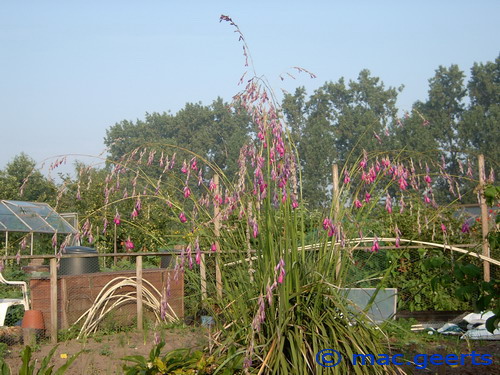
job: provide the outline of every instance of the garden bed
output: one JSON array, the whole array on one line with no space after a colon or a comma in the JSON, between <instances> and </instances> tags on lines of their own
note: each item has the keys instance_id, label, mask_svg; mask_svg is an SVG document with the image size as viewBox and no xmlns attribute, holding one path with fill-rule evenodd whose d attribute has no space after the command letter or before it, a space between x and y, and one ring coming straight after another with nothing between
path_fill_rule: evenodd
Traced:
<instances>
[{"instance_id":1,"label":"garden bed","mask_svg":"<svg viewBox=\"0 0 500 375\"><path fill-rule=\"evenodd\" d=\"M71 339L60 343L51 361L51 365L55 365L55 370L63 365L71 355L83 351L65 374L69 375L114 374L123 374L122 367L126 362L121 360L122 357L130 355L139 355L148 356L153 344L156 331L150 330L140 332L139 331L120 332L107 335L96 335L86 340ZM166 342L163 352L180 348L202 349L206 344L206 330L199 327L180 326L161 331L160 335ZM22 344L8 348L9 352L4 354L5 361L11 368L13 374L17 374L21 364L20 353L23 348ZM41 361L54 346L47 341L43 341L34 348L33 357Z\"/></svg>"}]
</instances>

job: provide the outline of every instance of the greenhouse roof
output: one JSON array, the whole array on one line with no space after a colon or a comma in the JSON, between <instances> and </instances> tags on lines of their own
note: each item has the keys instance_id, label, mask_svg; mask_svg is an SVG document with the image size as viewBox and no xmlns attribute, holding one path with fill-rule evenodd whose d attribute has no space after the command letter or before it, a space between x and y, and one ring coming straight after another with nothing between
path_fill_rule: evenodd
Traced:
<instances>
[{"instance_id":1,"label":"greenhouse roof","mask_svg":"<svg viewBox=\"0 0 500 375\"><path fill-rule=\"evenodd\" d=\"M72 226L52 208L46 203L0 200L0 232L23 232L46 233L55 233L64 234L77 233L77 230Z\"/></svg>"}]
</instances>

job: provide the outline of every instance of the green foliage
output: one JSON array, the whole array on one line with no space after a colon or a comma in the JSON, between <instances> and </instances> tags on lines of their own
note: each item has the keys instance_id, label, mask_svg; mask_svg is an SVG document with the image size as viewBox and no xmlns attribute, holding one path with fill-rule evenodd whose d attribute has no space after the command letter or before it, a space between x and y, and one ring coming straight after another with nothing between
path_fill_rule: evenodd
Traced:
<instances>
[{"instance_id":1,"label":"green foliage","mask_svg":"<svg viewBox=\"0 0 500 375\"><path fill-rule=\"evenodd\" d=\"M109 345L104 345L99 352L100 355L105 356L110 356L114 353L111 350Z\"/></svg>"},{"instance_id":2,"label":"green foliage","mask_svg":"<svg viewBox=\"0 0 500 375\"><path fill-rule=\"evenodd\" d=\"M44 176L35 168L36 164L34 160L24 153L21 153L13 158L13 160L7 164L4 170L0 172L0 199L15 200L33 201L53 203L56 197L56 188L55 184Z\"/></svg>"},{"instance_id":3,"label":"green foliage","mask_svg":"<svg viewBox=\"0 0 500 375\"><path fill-rule=\"evenodd\" d=\"M495 60L484 63L475 63L471 70L471 77L468 83L468 90L470 101L470 105L467 111L464 115L464 122L460 130L459 138L464 140L464 145L466 149L474 152L484 154L487 159L498 175L499 169L500 151L498 145L498 141L500 138L500 129L498 125L500 121L500 55Z\"/></svg>"},{"instance_id":4,"label":"green foliage","mask_svg":"<svg viewBox=\"0 0 500 375\"><path fill-rule=\"evenodd\" d=\"M107 132L105 143L110 148L111 160L118 160L136 148L153 143L170 144L196 151L201 156L206 158L217 165L229 176L234 176L238 168L237 163L240 147L248 140L250 129L250 120L246 113L237 108L233 111L220 97L208 106L204 106L200 103L189 103L175 115L168 113L158 114L160 113L146 114L145 120L139 120L135 123L125 120L112 126ZM186 155L180 152L178 156L182 158Z\"/></svg>"},{"instance_id":5,"label":"green foliage","mask_svg":"<svg viewBox=\"0 0 500 375\"><path fill-rule=\"evenodd\" d=\"M456 262L438 250L432 250L420 249L416 251L403 250L399 251L390 251L386 253L391 263L398 266L392 268L389 276L384 283L389 286L394 286L398 288L398 308L412 311L447 310L461 310L470 308L470 300L457 298L453 293L459 284L453 280L450 274L443 274L442 269L452 269L457 266Z\"/></svg>"},{"instance_id":6,"label":"green foliage","mask_svg":"<svg viewBox=\"0 0 500 375\"><path fill-rule=\"evenodd\" d=\"M487 185L484 191L484 196L486 200L487 205L492 206L497 202L500 201L500 186L491 185Z\"/></svg>"},{"instance_id":7,"label":"green foliage","mask_svg":"<svg viewBox=\"0 0 500 375\"><path fill-rule=\"evenodd\" d=\"M456 290L456 295L463 300L472 301L476 312L482 312L492 310L494 315L487 320L486 327L491 333L498 327L500 319L500 284L499 280L492 279L488 282L483 281L482 271L479 267L472 264L466 264L455 268L454 274L460 285Z\"/></svg>"},{"instance_id":8,"label":"green foliage","mask_svg":"<svg viewBox=\"0 0 500 375\"><path fill-rule=\"evenodd\" d=\"M161 351L165 344L163 341L151 348L149 358L140 355L128 356L121 359L132 363L132 365L123 365L124 374L129 375L143 374L144 375L169 374L197 374L201 375L213 373L215 360L214 357L208 357L201 351L191 351L188 349L179 349L168 352L162 356Z\"/></svg>"},{"instance_id":9,"label":"green foliage","mask_svg":"<svg viewBox=\"0 0 500 375\"><path fill-rule=\"evenodd\" d=\"M24 306L20 305L10 306L7 312L5 319L5 326L13 326L20 321L21 321L24 314ZM28 279L27 274L18 267L7 267L2 273L6 280L27 281ZM23 298L22 289L18 286L8 285L4 284L0 284L0 295L4 298Z\"/></svg>"},{"instance_id":10,"label":"green foliage","mask_svg":"<svg viewBox=\"0 0 500 375\"><path fill-rule=\"evenodd\" d=\"M378 77L372 77L368 70L364 70L359 73L357 80L346 83L343 77L337 82L328 82L318 89L306 101L304 88L298 88L293 96L289 94L284 97L283 108L284 114L290 125L293 139L296 144L301 159L303 191L304 197L312 207L324 207L327 203L328 187L331 183L332 172L330 167L335 163L343 164L348 161L352 155L359 155L363 149L369 151L378 150L389 145L381 146L373 134L382 134L396 116L397 110L395 105L398 93L402 88L386 88Z\"/></svg>"},{"instance_id":11,"label":"green foliage","mask_svg":"<svg viewBox=\"0 0 500 375\"><path fill-rule=\"evenodd\" d=\"M37 360L32 360L32 348L29 346L25 346L21 353L21 357L22 363L19 371L19 375L61 375L65 373L71 365L82 352L79 352L69 357L63 365L57 369L54 369L54 365L48 366L58 346L56 344L42 360L38 369L37 368ZM0 359L0 375L10 375L11 373L10 369L3 359Z\"/></svg>"},{"instance_id":12,"label":"green foliage","mask_svg":"<svg viewBox=\"0 0 500 375\"><path fill-rule=\"evenodd\" d=\"M8 354L10 352L9 349L9 345L5 343L1 342L0 345L0 359L3 359L7 353ZM1 369L0 372L1 374Z\"/></svg>"}]
</instances>

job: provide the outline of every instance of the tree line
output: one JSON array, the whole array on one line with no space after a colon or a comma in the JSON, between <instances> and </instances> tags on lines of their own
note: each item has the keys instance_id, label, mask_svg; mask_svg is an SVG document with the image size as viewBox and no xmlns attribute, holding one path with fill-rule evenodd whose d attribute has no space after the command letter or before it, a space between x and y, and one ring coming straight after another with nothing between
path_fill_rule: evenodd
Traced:
<instances>
[{"instance_id":1,"label":"tree line","mask_svg":"<svg viewBox=\"0 0 500 375\"><path fill-rule=\"evenodd\" d=\"M482 153L487 157L488 170L499 171L500 141L500 55L493 61L474 64L470 70L470 77L466 83L464 72L456 65L438 67L429 81L428 99L416 101L410 110L403 113L397 106L397 97L404 87L386 87L381 79L372 75L369 70L362 70L354 81L341 78L337 82L328 81L309 95L303 86L283 97L282 110L298 152L302 174L303 196L311 207L321 207L327 203L330 195L333 164L352 164L363 151L371 153L396 152L403 149L419 159L430 160L442 160L451 175L458 175L467 163L476 161L476 155ZM104 142L108 149L108 168L142 145L167 144L175 145L182 156L182 149L191 150L219 167L229 179L237 178L239 150L244 143L257 137L251 118L244 111L217 98L211 104L189 103L174 115L170 112L146 114L144 119L133 121L124 120L109 127ZM36 163L26 155L22 154L15 157L0 173L0 198L5 199L17 199L55 202L58 188L55 183L37 172L31 172ZM27 174L38 181L20 196L19 190ZM76 190L76 182L66 175L64 183ZM442 187L442 198L446 199L446 188ZM464 200L474 200L472 193Z\"/></svg>"}]
</instances>

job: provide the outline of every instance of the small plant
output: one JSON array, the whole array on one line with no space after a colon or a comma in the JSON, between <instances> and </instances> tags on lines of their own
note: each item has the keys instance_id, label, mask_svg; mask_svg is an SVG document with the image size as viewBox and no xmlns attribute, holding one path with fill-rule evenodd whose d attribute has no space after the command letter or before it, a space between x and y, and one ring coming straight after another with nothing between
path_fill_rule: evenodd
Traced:
<instances>
[{"instance_id":1,"label":"small plant","mask_svg":"<svg viewBox=\"0 0 500 375\"><path fill-rule=\"evenodd\" d=\"M67 370L81 353L81 351L69 357L63 365L54 372L54 365L49 366L49 363L53 356L58 346L54 346L48 354L42 360L39 368L36 370L38 359L32 359L32 348L28 345L21 351L22 364L18 375L52 375L50 374L59 375L64 374ZM10 367L0 358L0 375L11 375Z\"/></svg>"},{"instance_id":2,"label":"small plant","mask_svg":"<svg viewBox=\"0 0 500 375\"><path fill-rule=\"evenodd\" d=\"M110 348L109 345L104 345L100 351L99 354L103 356L111 356L113 353Z\"/></svg>"},{"instance_id":3,"label":"small plant","mask_svg":"<svg viewBox=\"0 0 500 375\"><path fill-rule=\"evenodd\" d=\"M191 351L188 349L179 349L171 351L161 357L161 350L164 346L166 342L161 342L153 347L148 358L140 355L131 356L127 356L121 359L135 364L132 365L123 365L124 374L129 375L142 374L146 375L167 374L212 374L215 369L214 363L215 361L213 357L208 357L201 351Z\"/></svg>"},{"instance_id":4,"label":"small plant","mask_svg":"<svg viewBox=\"0 0 500 375\"><path fill-rule=\"evenodd\" d=\"M0 342L0 359L3 359L6 355L10 353L9 348L8 350L9 346L7 344L2 342L1 344Z\"/></svg>"},{"instance_id":5,"label":"small plant","mask_svg":"<svg viewBox=\"0 0 500 375\"><path fill-rule=\"evenodd\" d=\"M58 340L59 342L63 342L68 341L74 339L78 336L79 331L73 327L69 328L71 329L59 330L58 333Z\"/></svg>"}]
</instances>

